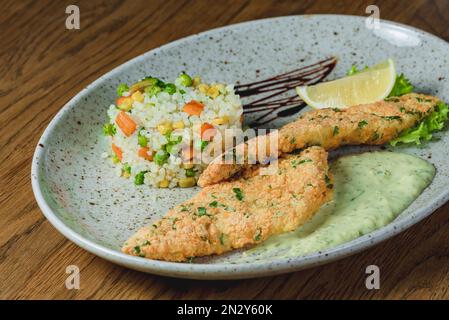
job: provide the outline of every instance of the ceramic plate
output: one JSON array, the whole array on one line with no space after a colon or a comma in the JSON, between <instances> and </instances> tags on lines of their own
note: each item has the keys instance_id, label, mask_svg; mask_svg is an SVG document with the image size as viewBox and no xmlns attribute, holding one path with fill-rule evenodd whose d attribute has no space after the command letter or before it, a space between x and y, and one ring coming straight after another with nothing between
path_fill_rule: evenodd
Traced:
<instances>
[{"instance_id":1,"label":"ceramic plate","mask_svg":"<svg viewBox=\"0 0 449 320\"><path fill-rule=\"evenodd\" d=\"M238 257L239 251L224 258L212 258L200 263L175 263L151 260L125 255L120 252L121 245L135 230L162 215L171 207L194 194L199 189L154 189L143 186L137 187L122 178L116 177L108 162L100 157L107 147L102 131L102 124L106 122L106 111L116 93L115 89L120 82L131 83L149 74L168 80L173 79L183 70L190 74L199 74L207 81L216 81L229 83L248 82L270 77L319 61L327 57L337 57L337 64L326 80L342 77L352 64L371 65L389 57L394 59L398 70L406 73L419 92L433 94L449 102L449 78L448 43L432 35L410 27L385 21L375 30L367 29L364 17L329 15L309 15L277 18L248 22L213 30L176 41L142 55L118 67L95 81L67 103L51 122L41 138L35 152L32 167L32 185L38 204L47 218L61 233L81 247L107 260L137 270L167 276L201 279L228 279L258 277L294 271L332 261L365 249L402 231L430 214L449 199L449 158L446 153L449 148L449 134L442 133L439 140L417 147L401 147L399 151L416 155L433 163L437 169L436 177L420 197L392 223L372 233L327 251L303 256L268 261L258 260L235 263L232 256ZM266 127L277 127L296 118L295 114L283 112L273 121L266 123ZM369 148L343 148L339 153L364 151ZM253 121L259 114L252 114L246 118L247 123Z\"/></svg>"}]
</instances>

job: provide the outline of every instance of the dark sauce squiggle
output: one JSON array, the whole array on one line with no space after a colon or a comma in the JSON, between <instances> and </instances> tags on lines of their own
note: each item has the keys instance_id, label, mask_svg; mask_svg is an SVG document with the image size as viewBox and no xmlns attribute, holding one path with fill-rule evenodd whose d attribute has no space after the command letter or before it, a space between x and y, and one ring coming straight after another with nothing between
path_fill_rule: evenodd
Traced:
<instances>
[{"instance_id":1,"label":"dark sauce squiggle","mask_svg":"<svg viewBox=\"0 0 449 320\"><path fill-rule=\"evenodd\" d=\"M244 84L239 84L235 86L236 94L239 94L242 98L258 95L263 95L263 96L243 106L245 114L259 112L261 113L252 124L252 126L260 126L281 117L286 117L295 114L305 107L305 104L296 93L292 96L284 97L279 97L298 86L315 84L322 81L334 68L337 62L336 57L330 57L313 64L299 68L289 72L266 79Z\"/></svg>"}]
</instances>

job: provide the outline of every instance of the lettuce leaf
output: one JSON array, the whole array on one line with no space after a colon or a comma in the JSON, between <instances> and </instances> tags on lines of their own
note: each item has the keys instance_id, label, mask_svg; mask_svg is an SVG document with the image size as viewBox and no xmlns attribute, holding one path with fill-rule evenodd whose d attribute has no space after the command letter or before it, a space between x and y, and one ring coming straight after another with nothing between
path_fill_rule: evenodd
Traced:
<instances>
[{"instance_id":1,"label":"lettuce leaf","mask_svg":"<svg viewBox=\"0 0 449 320\"><path fill-rule=\"evenodd\" d=\"M393 146L395 146L399 143L407 144L408 143L420 145L422 140L427 141L431 140L434 132L441 131L444 127L445 123L448 119L449 108L447 104L439 102L436 106L434 111L419 124L412 128L406 130L397 138L389 142ZM402 73L396 77L395 83L388 97L392 97L399 96L413 92L414 87L406 77ZM347 73L348 77L350 75L356 74L368 68L366 65L361 71L354 64Z\"/></svg>"},{"instance_id":2,"label":"lettuce leaf","mask_svg":"<svg viewBox=\"0 0 449 320\"><path fill-rule=\"evenodd\" d=\"M432 139L433 133L437 131L441 131L444 127L446 121L448 120L449 106L443 102L439 102L436 106L434 111L427 117L418 125L413 128L408 129L403 132L399 137L389 142L392 146L396 146L399 143L413 143L417 145L421 145L421 140L428 141Z\"/></svg>"},{"instance_id":3,"label":"lettuce leaf","mask_svg":"<svg viewBox=\"0 0 449 320\"><path fill-rule=\"evenodd\" d=\"M414 87L406 77L401 73L400 75L396 77L395 83L393 88L388 97L400 96L409 93L413 92L414 88Z\"/></svg>"}]
</instances>

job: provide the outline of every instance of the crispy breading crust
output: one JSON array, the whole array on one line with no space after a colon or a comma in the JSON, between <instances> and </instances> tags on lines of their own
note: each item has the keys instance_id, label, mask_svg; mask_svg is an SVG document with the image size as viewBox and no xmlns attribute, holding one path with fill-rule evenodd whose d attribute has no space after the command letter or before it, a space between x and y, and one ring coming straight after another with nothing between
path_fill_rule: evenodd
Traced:
<instances>
[{"instance_id":1,"label":"crispy breading crust","mask_svg":"<svg viewBox=\"0 0 449 320\"><path fill-rule=\"evenodd\" d=\"M142 228L126 242L122 250L128 254L154 259L172 261L184 261L191 257L219 254L238 248L244 247L262 242L272 235L294 230L308 220L332 195L332 178L328 174L327 152L321 147L310 147L298 155L291 155L279 160L277 169L273 175L258 175L257 170L252 170L247 177L206 187L191 199L169 211L166 216L152 225Z\"/></svg>"},{"instance_id":2,"label":"crispy breading crust","mask_svg":"<svg viewBox=\"0 0 449 320\"><path fill-rule=\"evenodd\" d=\"M325 109L315 110L304 114L295 121L282 127L278 133L278 156L291 152L296 149L301 149L308 146L317 145L321 146L327 150L331 150L343 145L356 145L360 144L377 145L385 144L395 138L403 131L414 126L432 112L439 99L432 96L412 93L400 97L396 97L370 104L360 105L341 110L331 109ZM203 187L226 180L244 168L249 166L248 157L255 157L258 153L257 148L265 146L265 150L269 150L269 138L262 142L259 136L248 141L244 146L244 164L222 163L222 155L215 159L209 164L198 180L198 185ZM256 153L252 152L248 154L248 150L256 150ZM256 159L262 162L267 159Z\"/></svg>"}]
</instances>

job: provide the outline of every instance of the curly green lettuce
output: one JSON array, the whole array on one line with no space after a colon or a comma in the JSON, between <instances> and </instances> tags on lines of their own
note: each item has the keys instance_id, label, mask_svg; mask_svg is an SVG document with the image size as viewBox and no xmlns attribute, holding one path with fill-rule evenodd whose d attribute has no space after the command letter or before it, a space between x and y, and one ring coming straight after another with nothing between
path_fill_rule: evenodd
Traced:
<instances>
[{"instance_id":1,"label":"curly green lettuce","mask_svg":"<svg viewBox=\"0 0 449 320\"><path fill-rule=\"evenodd\" d=\"M431 140L434 132L440 131L444 128L446 120L448 120L449 106L443 102L439 102L436 106L433 112L427 117L418 125L412 128L406 130L397 138L389 142L392 146L396 146L399 143L420 145L422 140L427 141Z\"/></svg>"},{"instance_id":2,"label":"curly green lettuce","mask_svg":"<svg viewBox=\"0 0 449 320\"><path fill-rule=\"evenodd\" d=\"M449 108L447 104L439 102L436 106L434 111L419 124L412 128L406 130L397 138L389 142L392 146L396 146L399 143L420 145L422 141L428 141L432 139L434 132L440 131L445 127L445 123L448 119ZM388 97L392 97L399 96L413 92L414 87L408 79L402 73L396 77L395 83ZM355 74L368 69L368 65L359 71L354 64L347 73L348 76Z\"/></svg>"},{"instance_id":3,"label":"curly green lettuce","mask_svg":"<svg viewBox=\"0 0 449 320\"><path fill-rule=\"evenodd\" d=\"M414 87L406 77L401 73L400 75L396 77L395 83L392 90L388 96L388 97L392 97L399 96L413 92L414 88Z\"/></svg>"}]
</instances>

